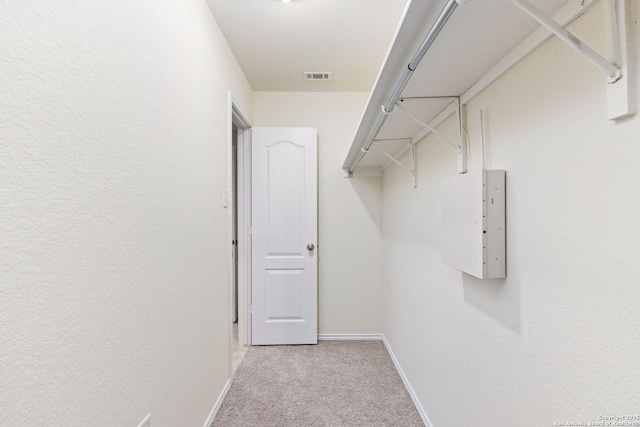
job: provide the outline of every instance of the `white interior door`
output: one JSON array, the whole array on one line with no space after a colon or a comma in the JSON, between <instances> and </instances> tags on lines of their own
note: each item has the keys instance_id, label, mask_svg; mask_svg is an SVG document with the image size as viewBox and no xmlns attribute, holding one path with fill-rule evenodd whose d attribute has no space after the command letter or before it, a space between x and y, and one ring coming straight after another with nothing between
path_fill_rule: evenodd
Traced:
<instances>
[{"instance_id":1,"label":"white interior door","mask_svg":"<svg viewBox=\"0 0 640 427\"><path fill-rule=\"evenodd\" d=\"M317 344L317 132L315 128L252 128L252 345L293 344Z\"/></svg>"}]
</instances>

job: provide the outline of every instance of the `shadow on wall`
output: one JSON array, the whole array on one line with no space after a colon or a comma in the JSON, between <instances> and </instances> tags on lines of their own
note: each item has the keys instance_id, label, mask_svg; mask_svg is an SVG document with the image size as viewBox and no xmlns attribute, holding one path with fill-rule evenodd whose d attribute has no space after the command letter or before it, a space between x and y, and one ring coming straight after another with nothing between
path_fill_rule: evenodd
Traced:
<instances>
[{"instance_id":1,"label":"shadow on wall","mask_svg":"<svg viewBox=\"0 0 640 427\"><path fill-rule=\"evenodd\" d=\"M482 280L462 272L463 289L465 302L467 302L508 328L517 333L521 332L521 280L513 275L513 267L510 272L508 261L507 264L508 277L504 279L488 279ZM482 151L491 152L492 141L491 136L491 129L490 110L484 108L479 118L483 126L483 144ZM485 169L492 169L491 156L486 156ZM507 202L508 204L509 181L508 170L507 173ZM483 163L485 163L485 157L483 153ZM507 253L508 251L508 239L507 241Z\"/></svg>"},{"instance_id":2,"label":"shadow on wall","mask_svg":"<svg viewBox=\"0 0 640 427\"><path fill-rule=\"evenodd\" d=\"M520 280L514 280L512 276L508 279L488 279L482 280L462 272L464 300L508 328L517 333L520 333L521 323L520 309L521 305L521 299Z\"/></svg>"},{"instance_id":3,"label":"shadow on wall","mask_svg":"<svg viewBox=\"0 0 640 427\"><path fill-rule=\"evenodd\" d=\"M365 178L355 177L349 179L350 182L356 193L379 230L382 231L382 177L371 177Z\"/></svg>"}]
</instances>

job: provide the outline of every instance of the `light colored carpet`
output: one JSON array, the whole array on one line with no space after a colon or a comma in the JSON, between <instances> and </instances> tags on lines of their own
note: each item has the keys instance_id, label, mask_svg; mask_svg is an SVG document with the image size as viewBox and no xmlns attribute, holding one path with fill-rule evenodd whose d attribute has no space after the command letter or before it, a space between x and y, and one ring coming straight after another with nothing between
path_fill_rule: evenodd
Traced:
<instances>
[{"instance_id":1,"label":"light colored carpet","mask_svg":"<svg viewBox=\"0 0 640 427\"><path fill-rule=\"evenodd\" d=\"M320 341L319 345L250 347L237 371L230 389L211 427L284 426L306 427L311 426L400 426L404 427L423 426L418 413L396 370L382 341Z\"/></svg>"}]
</instances>

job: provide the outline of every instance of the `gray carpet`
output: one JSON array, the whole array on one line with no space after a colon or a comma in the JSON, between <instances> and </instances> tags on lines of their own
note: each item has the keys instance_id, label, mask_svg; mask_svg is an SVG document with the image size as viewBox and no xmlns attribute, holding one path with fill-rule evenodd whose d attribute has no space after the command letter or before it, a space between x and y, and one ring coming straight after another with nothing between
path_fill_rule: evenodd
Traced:
<instances>
[{"instance_id":1,"label":"gray carpet","mask_svg":"<svg viewBox=\"0 0 640 427\"><path fill-rule=\"evenodd\" d=\"M293 426L297 427L318 426L423 426L421 419L392 362L382 341L321 341L318 345L250 347L237 371L230 389L211 427L260 426Z\"/></svg>"}]
</instances>

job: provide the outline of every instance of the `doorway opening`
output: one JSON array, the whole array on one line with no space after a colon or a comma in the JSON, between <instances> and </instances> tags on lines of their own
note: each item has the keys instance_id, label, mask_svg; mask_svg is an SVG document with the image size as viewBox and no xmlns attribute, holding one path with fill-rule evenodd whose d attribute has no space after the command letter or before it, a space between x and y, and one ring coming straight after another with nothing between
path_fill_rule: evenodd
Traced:
<instances>
[{"instance_id":1,"label":"doorway opening","mask_svg":"<svg viewBox=\"0 0 640 427\"><path fill-rule=\"evenodd\" d=\"M240 343L239 334L239 287L238 230L238 160L238 146L237 142L238 134L238 129L235 124L232 124L232 148L231 153L232 157L231 168L232 179L231 185L230 200L232 216L231 236L232 240L232 305L231 309L232 315L233 344L232 357L232 373L235 373L246 352L248 346Z\"/></svg>"},{"instance_id":2,"label":"doorway opening","mask_svg":"<svg viewBox=\"0 0 640 427\"><path fill-rule=\"evenodd\" d=\"M229 166L228 189L225 194L227 206L229 210L229 233L231 241L230 290L231 297L230 318L231 329L230 364L230 377L234 374L251 342L251 326L249 309L250 299L250 290L251 242L249 233L251 216L251 198L250 131L250 126L249 122L233 102L230 95L229 100L231 117L230 124L230 134L228 150L229 154L228 159Z\"/></svg>"}]
</instances>

